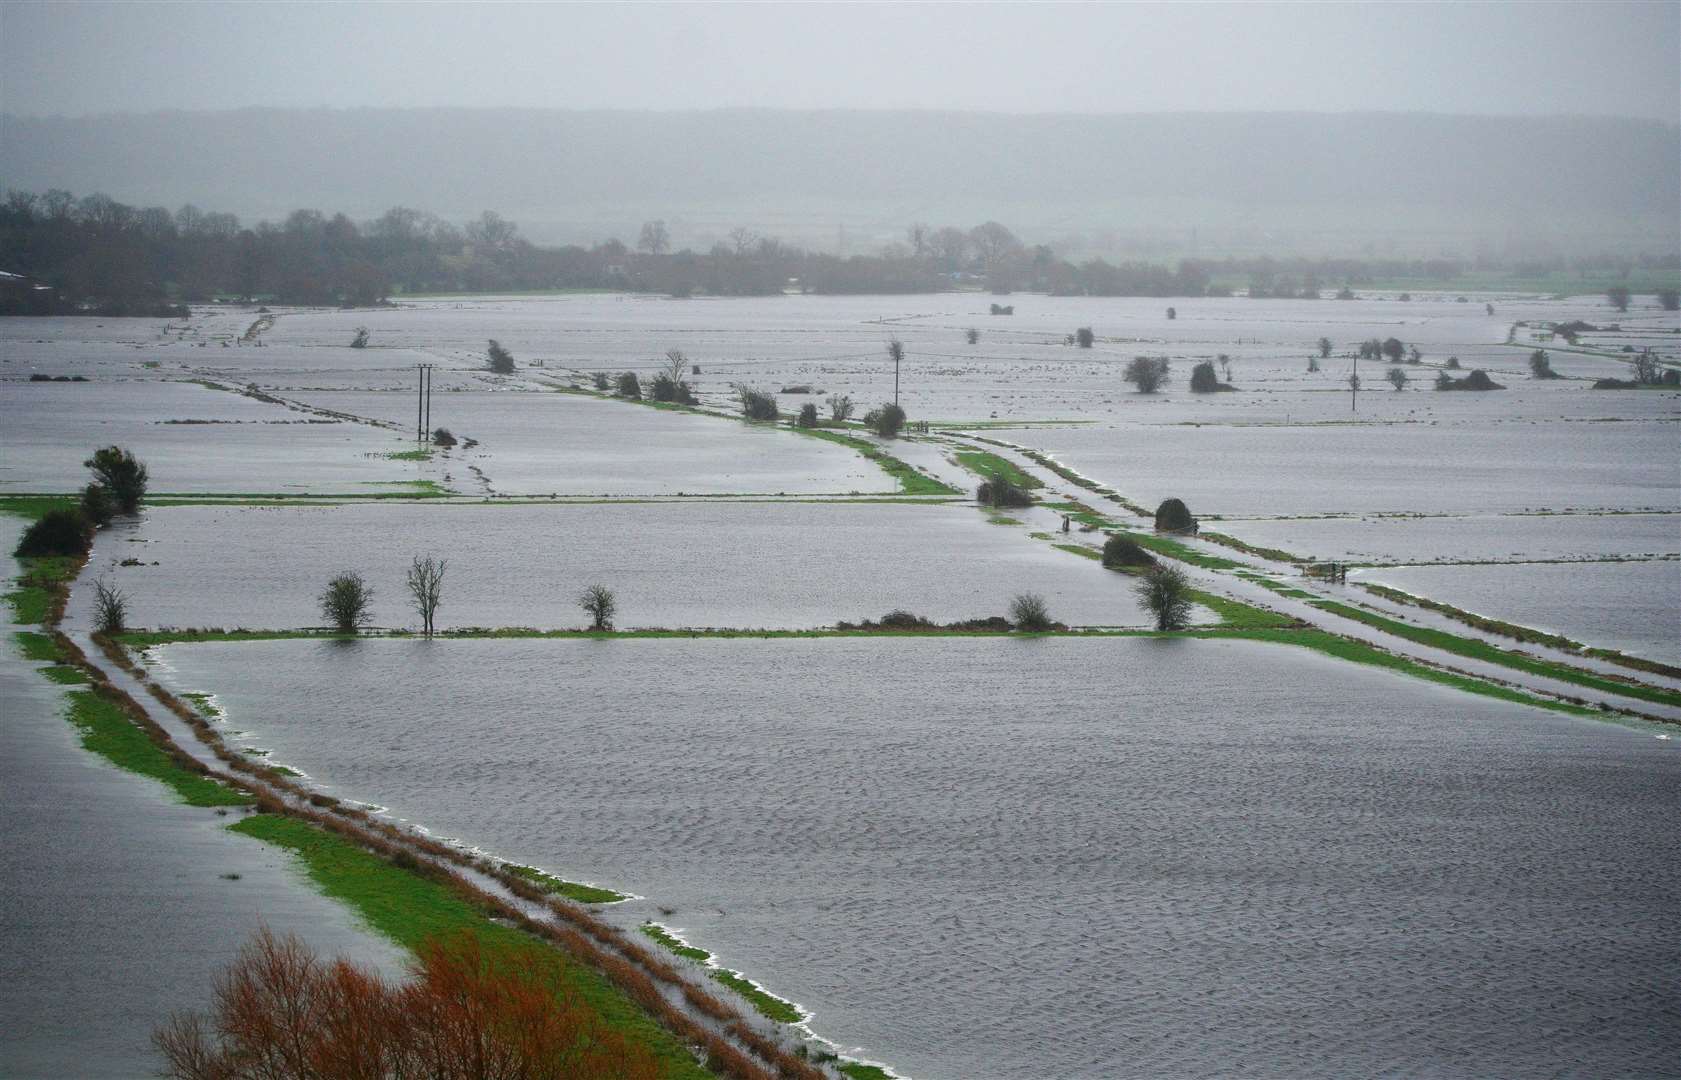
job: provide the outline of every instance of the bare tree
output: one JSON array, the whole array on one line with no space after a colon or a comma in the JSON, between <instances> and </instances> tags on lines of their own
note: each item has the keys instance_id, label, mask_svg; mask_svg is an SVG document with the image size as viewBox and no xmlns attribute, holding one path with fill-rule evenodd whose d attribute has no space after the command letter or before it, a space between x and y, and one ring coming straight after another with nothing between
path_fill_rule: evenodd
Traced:
<instances>
[{"instance_id":1,"label":"bare tree","mask_svg":"<svg viewBox=\"0 0 1681 1080\"><path fill-rule=\"evenodd\" d=\"M111 584L102 576L94 581L95 597L95 624L98 632L107 635L120 633L125 629L128 597L121 589Z\"/></svg>"},{"instance_id":2,"label":"bare tree","mask_svg":"<svg viewBox=\"0 0 1681 1080\"><path fill-rule=\"evenodd\" d=\"M424 636L431 637L435 631L435 613L441 602L442 584L448 561L429 556L423 557L415 556L406 578L406 584L418 613L422 618Z\"/></svg>"},{"instance_id":3,"label":"bare tree","mask_svg":"<svg viewBox=\"0 0 1681 1080\"><path fill-rule=\"evenodd\" d=\"M663 220L647 221L642 225L638 241L638 248L652 255L660 255L670 249L670 239L666 224Z\"/></svg>"},{"instance_id":4,"label":"bare tree","mask_svg":"<svg viewBox=\"0 0 1681 1080\"><path fill-rule=\"evenodd\" d=\"M676 349L669 349L665 354L665 362L662 366L661 372L667 375L673 383L682 382L690 363L684 353Z\"/></svg>"},{"instance_id":5,"label":"bare tree","mask_svg":"<svg viewBox=\"0 0 1681 1080\"><path fill-rule=\"evenodd\" d=\"M746 226L738 226L729 232L728 236L733 247L734 254L738 256L745 256L758 244L759 240L758 234Z\"/></svg>"},{"instance_id":6,"label":"bare tree","mask_svg":"<svg viewBox=\"0 0 1681 1080\"><path fill-rule=\"evenodd\" d=\"M591 631L611 631L613 627L613 619L617 611L615 594L607 587L599 584L590 586L582 591L578 598L578 604L592 620Z\"/></svg>"}]
</instances>

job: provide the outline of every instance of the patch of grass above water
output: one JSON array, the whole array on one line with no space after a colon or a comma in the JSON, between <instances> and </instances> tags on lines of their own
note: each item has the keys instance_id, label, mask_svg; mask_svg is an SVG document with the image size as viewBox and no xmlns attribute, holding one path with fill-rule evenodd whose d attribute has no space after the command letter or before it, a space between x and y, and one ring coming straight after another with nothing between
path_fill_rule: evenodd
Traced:
<instances>
[{"instance_id":1,"label":"patch of grass above water","mask_svg":"<svg viewBox=\"0 0 1681 1080\"><path fill-rule=\"evenodd\" d=\"M53 494L9 494L0 496L0 512L22 517L30 521L38 520L51 510L75 508L79 506L79 498L74 496Z\"/></svg>"},{"instance_id":2,"label":"patch of grass above water","mask_svg":"<svg viewBox=\"0 0 1681 1080\"><path fill-rule=\"evenodd\" d=\"M209 807L249 805L253 800L249 796L224 786L213 779L190 772L175 763L115 704L89 689L69 692L68 720L79 730L83 747L102 756L118 767L158 781L170 787L187 805Z\"/></svg>"},{"instance_id":3,"label":"patch of grass above water","mask_svg":"<svg viewBox=\"0 0 1681 1080\"><path fill-rule=\"evenodd\" d=\"M1611 694L1677 707L1681 707L1681 693L1640 684L1612 679L1563 664L1506 651L1481 640L1466 638L1436 629L1417 626L1331 600L1313 601L1315 607L1387 632L1407 640L1469 658Z\"/></svg>"},{"instance_id":4,"label":"patch of grass above water","mask_svg":"<svg viewBox=\"0 0 1681 1080\"><path fill-rule=\"evenodd\" d=\"M504 864L504 870L534 884L548 892L584 904L599 904L616 903L629 898L625 895L608 889L566 881L544 873L533 867L515 864Z\"/></svg>"},{"instance_id":5,"label":"patch of grass above water","mask_svg":"<svg viewBox=\"0 0 1681 1080\"><path fill-rule=\"evenodd\" d=\"M431 449L421 448L411 450L386 452L382 456L390 460L409 462L422 462L430 460L432 453Z\"/></svg>"},{"instance_id":6,"label":"patch of grass above water","mask_svg":"<svg viewBox=\"0 0 1681 1080\"><path fill-rule=\"evenodd\" d=\"M1039 479L1025 472L1013 462L998 455L986 451L970 450L959 450L954 455L958 464L983 479L989 479L996 474L1001 474L1010 485L1026 489L1037 489L1044 486Z\"/></svg>"},{"instance_id":7,"label":"patch of grass above water","mask_svg":"<svg viewBox=\"0 0 1681 1080\"><path fill-rule=\"evenodd\" d=\"M711 954L706 950L685 943L670 933L665 927L653 922L645 922L638 927L639 931L652 939L666 950L683 957L703 963L711 961Z\"/></svg>"},{"instance_id":8,"label":"patch of grass above water","mask_svg":"<svg viewBox=\"0 0 1681 1080\"><path fill-rule=\"evenodd\" d=\"M739 973L721 968L712 968L708 973L711 978L728 987L750 1002L756 1011L770 1019L783 1023L797 1023L806 1018L793 1004L767 992ZM706 950L683 942L660 924L646 921L638 927L639 931L673 954L705 964L712 963L712 955Z\"/></svg>"},{"instance_id":9,"label":"patch of grass above water","mask_svg":"<svg viewBox=\"0 0 1681 1080\"><path fill-rule=\"evenodd\" d=\"M247 817L229 828L294 853L321 892L350 906L371 928L412 951L427 939L463 931L473 934L487 953L531 959L538 969L591 1005L607 1025L651 1049L668 1078L698 1078L711 1076L672 1035L649 1018L601 975L555 949L515 929L495 923L441 883L421 877L298 820L266 814Z\"/></svg>"},{"instance_id":10,"label":"patch of grass above water","mask_svg":"<svg viewBox=\"0 0 1681 1080\"><path fill-rule=\"evenodd\" d=\"M822 439L852 448L887 472L898 483L901 494L920 495L960 495L957 490L921 472L867 440L843 433L816 428L792 428L787 429L809 437Z\"/></svg>"}]
</instances>

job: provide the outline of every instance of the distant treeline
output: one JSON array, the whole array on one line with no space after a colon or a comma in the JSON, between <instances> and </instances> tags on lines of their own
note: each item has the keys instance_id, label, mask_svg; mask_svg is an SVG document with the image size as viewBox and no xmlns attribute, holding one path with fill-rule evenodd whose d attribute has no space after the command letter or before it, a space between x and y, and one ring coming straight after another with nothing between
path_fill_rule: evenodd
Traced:
<instances>
[{"instance_id":1,"label":"distant treeline","mask_svg":"<svg viewBox=\"0 0 1681 1080\"><path fill-rule=\"evenodd\" d=\"M878 254L847 257L808 252L740 228L708 251L672 250L663 221L646 222L633 249L616 238L591 246L541 247L522 238L515 224L490 211L459 227L430 214L399 207L360 225L345 215L298 209L281 222L245 227L233 214L124 205L100 193L77 198L64 190L9 192L0 209L0 314L160 314L219 297L305 305L368 306L402 293L609 289L688 295L770 295L792 290L829 294L913 293L982 288L1002 295L1019 289L1061 295L1185 297L1225 294L1236 280L1254 297L1320 297L1321 291L1399 277L1450 285L1468 268L1454 260L1384 261L1291 259L1185 260L1175 265L1065 261L1049 247L1024 245L1009 228L991 221L967 230L916 225ZM1670 258L1639 261L1645 269L1676 269ZM1545 274L1563 267L1545 265L1521 270Z\"/></svg>"}]
</instances>

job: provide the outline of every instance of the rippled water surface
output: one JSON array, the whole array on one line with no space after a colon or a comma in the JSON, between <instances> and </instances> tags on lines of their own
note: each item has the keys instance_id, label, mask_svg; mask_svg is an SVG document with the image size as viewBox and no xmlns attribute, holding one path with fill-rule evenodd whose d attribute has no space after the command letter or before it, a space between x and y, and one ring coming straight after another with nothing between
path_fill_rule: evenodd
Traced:
<instances>
[{"instance_id":1,"label":"rippled water surface","mask_svg":"<svg viewBox=\"0 0 1681 1080\"><path fill-rule=\"evenodd\" d=\"M1650 1076L1674 1073L1680 1040L1681 756L1652 732L1493 702L1288 647L1227 640L385 641L168 646L158 662L173 685L216 691L234 726L338 795L364 799L495 852L647 896L617 910L628 921L675 909L666 922L814 1013L817 1031L916 1077L1445 1076Z\"/></svg>"}]
</instances>

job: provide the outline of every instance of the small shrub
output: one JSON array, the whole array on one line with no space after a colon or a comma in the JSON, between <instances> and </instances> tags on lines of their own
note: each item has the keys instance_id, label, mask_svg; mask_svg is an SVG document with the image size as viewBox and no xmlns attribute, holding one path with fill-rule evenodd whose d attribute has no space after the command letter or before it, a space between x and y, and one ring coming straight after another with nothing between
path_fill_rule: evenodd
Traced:
<instances>
[{"instance_id":1,"label":"small shrub","mask_svg":"<svg viewBox=\"0 0 1681 1080\"><path fill-rule=\"evenodd\" d=\"M866 418L866 423L877 436L884 438L896 438L905 424L906 415L903 409L895 404L885 403L876 410L872 410Z\"/></svg>"},{"instance_id":2,"label":"small shrub","mask_svg":"<svg viewBox=\"0 0 1681 1080\"><path fill-rule=\"evenodd\" d=\"M978 329L971 328L965 331L966 342L972 346L978 343L980 336Z\"/></svg>"},{"instance_id":3,"label":"small shrub","mask_svg":"<svg viewBox=\"0 0 1681 1080\"><path fill-rule=\"evenodd\" d=\"M854 404L849 395L835 395L827 398L826 403L830 410L832 420L839 422L843 422L851 418L854 412Z\"/></svg>"},{"instance_id":4,"label":"small shrub","mask_svg":"<svg viewBox=\"0 0 1681 1080\"><path fill-rule=\"evenodd\" d=\"M1165 357L1136 356L1128 365L1123 373L1123 379L1134 384L1139 393L1149 394L1154 393L1169 380L1169 360Z\"/></svg>"},{"instance_id":5,"label":"small shrub","mask_svg":"<svg viewBox=\"0 0 1681 1080\"><path fill-rule=\"evenodd\" d=\"M1402 367L1390 367L1386 373L1386 377L1396 391L1404 390L1409 380L1407 373Z\"/></svg>"},{"instance_id":6,"label":"small shrub","mask_svg":"<svg viewBox=\"0 0 1681 1080\"><path fill-rule=\"evenodd\" d=\"M439 427L432 434L432 442L434 446L447 448L457 446L458 440L447 428Z\"/></svg>"},{"instance_id":7,"label":"small shrub","mask_svg":"<svg viewBox=\"0 0 1681 1080\"><path fill-rule=\"evenodd\" d=\"M1109 536L1104 545L1102 555L1102 566L1113 569L1156 565L1156 560L1153 555L1128 536L1118 535Z\"/></svg>"},{"instance_id":8,"label":"small shrub","mask_svg":"<svg viewBox=\"0 0 1681 1080\"><path fill-rule=\"evenodd\" d=\"M1461 364L1457 356L1450 356L1446 362L1445 367L1452 370L1460 370Z\"/></svg>"},{"instance_id":9,"label":"small shrub","mask_svg":"<svg viewBox=\"0 0 1681 1080\"><path fill-rule=\"evenodd\" d=\"M1550 367L1550 358L1546 350L1534 350L1529 359L1529 363L1533 377L1537 379L1556 379L1561 377Z\"/></svg>"},{"instance_id":10,"label":"small shrub","mask_svg":"<svg viewBox=\"0 0 1681 1080\"><path fill-rule=\"evenodd\" d=\"M373 596L373 592L358 572L348 571L331 578L319 599L322 615L337 630L344 633L353 633L368 623L370 616L368 609Z\"/></svg>"},{"instance_id":11,"label":"small shrub","mask_svg":"<svg viewBox=\"0 0 1681 1080\"><path fill-rule=\"evenodd\" d=\"M1177 314L1176 308L1171 306L1166 309L1166 316L1167 320L1172 321L1176 320Z\"/></svg>"},{"instance_id":12,"label":"small shrub","mask_svg":"<svg viewBox=\"0 0 1681 1080\"><path fill-rule=\"evenodd\" d=\"M1187 624L1191 613L1190 586L1182 571L1173 566L1157 566L1147 571L1138 585L1138 595L1154 616L1157 631L1170 631L1183 629Z\"/></svg>"},{"instance_id":13,"label":"small shrub","mask_svg":"<svg viewBox=\"0 0 1681 1080\"><path fill-rule=\"evenodd\" d=\"M796 420L796 426L803 428L815 428L820 424L816 404L808 402L802 405Z\"/></svg>"},{"instance_id":14,"label":"small shrub","mask_svg":"<svg viewBox=\"0 0 1681 1080\"><path fill-rule=\"evenodd\" d=\"M94 609L95 624L98 631L105 634L120 634L125 628L128 598L122 590L110 584L103 576L94 581L95 594Z\"/></svg>"},{"instance_id":15,"label":"small shrub","mask_svg":"<svg viewBox=\"0 0 1681 1080\"><path fill-rule=\"evenodd\" d=\"M990 306L989 314L996 316L1012 316L1014 312L1013 305L1004 305L993 303Z\"/></svg>"},{"instance_id":16,"label":"small shrub","mask_svg":"<svg viewBox=\"0 0 1681 1080\"><path fill-rule=\"evenodd\" d=\"M148 473L146 466L125 449L115 446L109 446L96 451L83 465L93 471L98 481L108 492L120 513L133 514L138 511L147 489Z\"/></svg>"},{"instance_id":17,"label":"small shrub","mask_svg":"<svg viewBox=\"0 0 1681 1080\"><path fill-rule=\"evenodd\" d=\"M115 509L108 490L98 483L90 483L83 490L80 501L80 510L89 525L95 529L107 524L113 516Z\"/></svg>"},{"instance_id":18,"label":"small shrub","mask_svg":"<svg viewBox=\"0 0 1681 1080\"><path fill-rule=\"evenodd\" d=\"M1505 389L1504 385L1496 383L1481 369L1474 369L1467 376L1457 379L1447 376L1445 372L1439 374L1435 389L1451 391L1483 391Z\"/></svg>"},{"instance_id":19,"label":"small shrub","mask_svg":"<svg viewBox=\"0 0 1681 1080\"><path fill-rule=\"evenodd\" d=\"M1166 532L1184 532L1196 530L1196 521L1183 501L1177 498L1168 498L1160 504L1155 514L1155 530Z\"/></svg>"},{"instance_id":20,"label":"small shrub","mask_svg":"<svg viewBox=\"0 0 1681 1080\"><path fill-rule=\"evenodd\" d=\"M1216 374L1214 364L1204 360L1193 367L1190 382L1191 392L1198 393L1225 392L1235 390L1230 384L1220 382Z\"/></svg>"},{"instance_id":21,"label":"small shrub","mask_svg":"<svg viewBox=\"0 0 1681 1080\"><path fill-rule=\"evenodd\" d=\"M736 388L743 416L750 421L776 421L780 414L774 396L755 389L743 386Z\"/></svg>"},{"instance_id":22,"label":"small shrub","mask_svg":"<svg viewBox=\"0 0 1681 1080\"><path fill-rule=\"evenodd\" d=\"M665 402L681 404L693 404L695 400L686 381L675 378L667 372L661 371L654 376L648 387L649 397L656 402Z\"/></svg>"},{"instance_id":23,"label":"small shrub","mask_svg":"<svg viewBox=\"0 0 1681 1080\"><path fill-rule=\"evenodd\" d=\"M590 586L581 592L577 602L582 609L592 620L590 629L594 631L612 631L617 608L615 595L611 589L599 584Z\"/></svg>"},{"instance_id":24,"label":"small shrub","mask_svg":"<svg viewBox=\"0 0 1681 1080\"><path fill-rule=\"evenodd\" d=\"M488 344L488 368L494 373L505 375L513 374L515 367L515 361L513 355L492 338Z\"/></svg>"},{"instance_id":25,"label":"small shrub","mask_svg":"<svg viewBox=\"0 0 1681 1080\"><path fill-rule=\"evenodd\" d=\"M1021 631L1035 633L1044 632L1054 629L1056 625L1049 615L1047 603L1041 595L1033 593L1022 593L1013 598L1010 605L1010 617L1016 628Z\"/></svg>"},{"instance_id":26,"label":"small shrub","mask_svg":"<svg viewBox=\"0 0 1681 1080\"><path fill-rule=\"evenodd\" d=\"M351 343L350 347L354 349L365 349L368 344L370 336L369 330L365 327L358 327Z\"/></svg>"},{"instance_id":27,"label":"small shrub","mask_svg":"<svg viewBox=\"0 0 1681 1080\"><path fill-rule=\"evenodd\" d=\"M607 373L603 372L595 372L592 376L592 382L595 390L604 392L611 389L611 380Z\"/></svg>"},{"instance_id":28,"label":"small shrub","mask_svg":"<svg viewBox=\"0 0 1681 1080\"><path fill-rule=\"evenodd\" d=\"M1079 348L1086 349L1092 348L1095 340L1093 330L1089 327L1081 327L1075 331L1075 341Z\"/></svg>"},{"instance_id":29,"label":"small shrub","mask_svg":"<svg viewBox=\"0 0 1681 1080\"><path fill-rule=\"evenodd\" d=\"M618 376L616 390L617 396L633 400L641 400L642 396L641 385L636 373L627 371Z\"/></svg>"},{"instance_id":30,"label":"small shrub","mask_svg":"<svg viewBox=\"0 0 1681 1080\"><path fill-rule=\"evenodd\" d=\"M983 505L994 508L1015 508L1031 506L1035 500L1028 491L1012 483L1000 472L994 472L987 480L982 482L976 489L976 500Z\"/></svg>"},{"instance_id":31,"label":"small shrub","mask_svg":"<svg viewBox=\"0 0 1681 1080\"><path fill-rule=\"evenodd\" d=\"M49 511L26 529L14 550L14 555L19 558L58 556L78 557L87 554L91 545L92 526L78 509L55 509Z\"/></svg>"}]
</instances>

